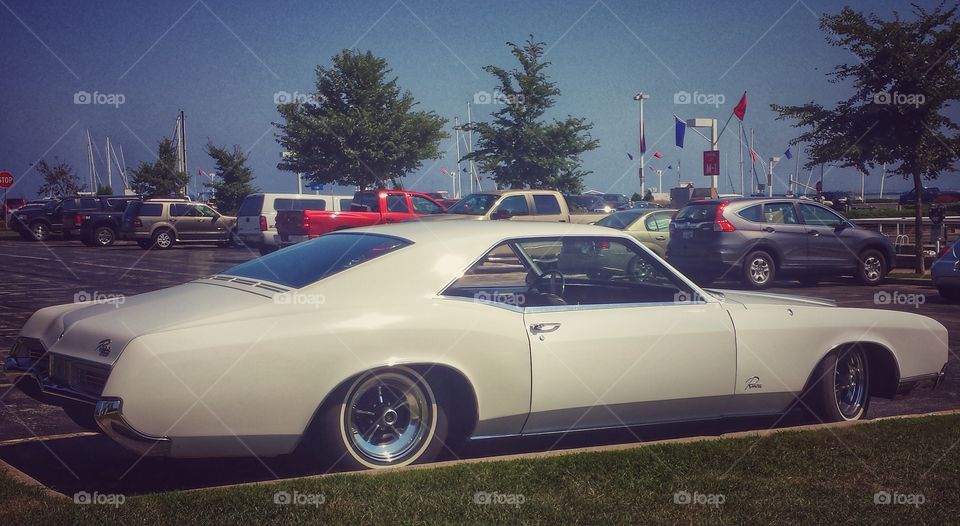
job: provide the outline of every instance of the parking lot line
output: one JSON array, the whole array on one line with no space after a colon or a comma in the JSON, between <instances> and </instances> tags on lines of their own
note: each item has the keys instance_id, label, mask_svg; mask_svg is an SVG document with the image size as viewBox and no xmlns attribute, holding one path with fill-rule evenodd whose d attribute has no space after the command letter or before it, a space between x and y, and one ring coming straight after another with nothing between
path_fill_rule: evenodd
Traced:
<instances>
[{"instance_id":1,"label":"parking lot line","mask_svg":"<svg viewBox=\"0 0 960 526\"><path fill-rule=\"evenodd\" d=\"M164 270L132 267L126 267L85 262L70 261L69 265L81 265L118 270L131 271L148 272L177 275L187 275L192 276L192 274L188 274ZM21 258L48 261L55 261L54 259L34 256L0 253L0 257L7 258Z\"/></svg>"},{"instance_id":2,"label":"parking lot line","mask_svg":"<svg viewBox=\"0 0 960 526\"><path fill-rule=\"evenodd\" d=\"M86 431L82 432L79 432L63 434L31 437L6 440L4 441L0 441L0 447L10 446L27 443L38 442L44 442L48 441L83 437L88 436L94 436L100 434L95 432Z\"/></svg>"}]
</instances>

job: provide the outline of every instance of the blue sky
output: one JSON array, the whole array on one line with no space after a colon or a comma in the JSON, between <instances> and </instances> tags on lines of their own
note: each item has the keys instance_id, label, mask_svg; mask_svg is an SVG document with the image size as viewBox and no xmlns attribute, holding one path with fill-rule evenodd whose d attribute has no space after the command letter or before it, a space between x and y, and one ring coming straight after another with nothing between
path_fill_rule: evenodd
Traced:
<instances>
[{"instance_id":1,"label":"blue sky","mask_svg":"<svg viewBox=\"0 0 960 526\"><path fill-rule=\"evenodd\" d=\"M11 171L18 180L10 195L33 197L40 181L30 163L56 157L73 165L80 177L87 178L85 132L88 128L102 151L105 136L122 146L127 166L154 159L158 139L172 134L178 110L186 111L189 171L214 168L202 148L207 141L246 148L259 187L271 191L296 191L295 175L277 170L280 152L272 122L278 120L274 94L312 92L316 67L344 48L368 49L388 60L401 86L413 92L421 107L449 118L466 118L466 106L477 92L494 90L493 78L481 70L488 63L513 68L505 41L522 42L530 33L548 45L549 74L563 92L551 116L581 115L594 123L600 148L583 156L588 188L629 194L639 189L636 164L625 153L638 153L638 107L631 97L640 90L652 95L645 106L648 152L662 151L664 159L652 161L654 167L675 167L664 175L665 188L678 182L677 160L683 165L682 179L704 187L708 180L699 174L706 142L688 131L686 149L673 146L673 116L726 118L744 90L750 99L744 126L756 130L756 149L764 158L782 153L797 132L768 109L771 103L797 104L813 100L829 105L849 94L847 86L828 83L825 75L836 63L856 60L847 50L829 46L818 27L816 14L839 11L845 3L815 0L791 1L760 0L667 2L599 0L457 2L436 0L333 1L171 0L160 2L107 0L98 2L0 0L0 170ZM440 147L447 154L407 177L407 186L419 190L450 190L450 178L440 171L456 167L453 133ZM724 173L720 177L721 193L739 189L735 120L721 141ZM825 188L859 190L861 180L853 170L827 169ZM904 2L850 2L852 6L887 16L895 9L909 11ZM93 94L122 96L123 104L74 104L74 95L81 91ZM725 104L675 104L674 96L682 91ZM474 119L486 119L497 106L475 105ZM886 180L885 191L905 190L908 184L898 178ZM879 172L867 178L867 192L878 191ZM792 160L776 167L781 179L794 169ZM957 187L956 181L940 180L939 187Z\"/></svg>"}]
</instances>

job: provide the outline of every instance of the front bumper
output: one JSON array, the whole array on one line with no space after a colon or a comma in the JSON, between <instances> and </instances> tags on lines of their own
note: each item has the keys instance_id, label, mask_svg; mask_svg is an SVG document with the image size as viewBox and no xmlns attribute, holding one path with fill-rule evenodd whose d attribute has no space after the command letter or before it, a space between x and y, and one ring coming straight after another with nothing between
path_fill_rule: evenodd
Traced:
<instances>
[{"instance_id":1,"label":"front bumper","mask_svg":"<svg viewBox=\"0 0 960 526\"><path fill-rule=\"evenodd\" d=\"M939 373L935 373L907 378L901 379L896 393L896 398L900 398L919 391L923 391L927 390L932 391L936 390L944 381L947 364L944 364Z\"/></svg>"},{"instance_id":2,"label":"front bumper","mask_svg":"<svg viewBox=\"0 0 960 526\"><path fill-rule=\"evenodd\" d=\"M122 414L122 400L114 398L106 398L97 402L94 411L94 417L97 424L107 436L122 446L142 456L169 456L171 448L171 441L165 437L153 437L139 432L127 423Z\"/></svg>"}]
</instances>

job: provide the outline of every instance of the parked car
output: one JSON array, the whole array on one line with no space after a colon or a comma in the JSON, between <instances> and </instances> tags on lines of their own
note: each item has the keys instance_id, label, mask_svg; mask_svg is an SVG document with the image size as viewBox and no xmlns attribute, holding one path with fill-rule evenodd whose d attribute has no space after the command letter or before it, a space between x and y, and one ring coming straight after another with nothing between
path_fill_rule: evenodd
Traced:
<instances>
[{"instance_id":1,"label":"parked car","mask_svg":"<svg viewBox=\"0 0 960 526\"><path fill-rule=\"evenodd\" d=\"M931 202L937 204L947 204L960 202L960 191L940 191L937 195Z\"/></svg>"},{"instance_id":2,"label":"parked car","mask_svg":"<svg viewBox=\"0 0 960 526\"><path fill-rule=\"evenodd\" d=\"M400 190L369 190L358 192L354 195L348 211L336 212L309 210L282 210L277 212L276 224L281 246L293 244L331 232L356 227L399 222L423 215L442 214L447 209L423 193Z\"/></svg>"},{"instance_id":3,"label":"parked car","mask_svg":"<svg viewBox=\"0 0 960 526\"><path fill-rule=\"evenodd\" d=\"M600 220L595 224L620 230L632 236L660 257L665 257L670 234L669 229L672 215L678 211L674 209L635 209L615 212Z\"/></svg>"},{"instance_id":4,"label":"parked car","mask_svg":"<svg viewBox=\"0 0 960 526\"><path fill-rule=\"evenodd\" d=\"M609 193L601 195L609 208L609 211L625 210L631 208L632 204L628 196L623 194Z\"/></svg>"},{"instance_id":5,"label":"parked car","mask_svg":"<svg viewBox=\"0 0 960 526\"><path fill-rule=\"evenodd\" d=\"M931 274L934 284L938 290L940 296L949 301L960 301L960 240L957 240L947 249L943 253L934 263L931 269Z\"/></svg>"},{"instance_id":6,"label":"parked car","mask_svg":"<svg viewBox=\"0 0 960 526\"><path fill-rule=\"evenodd\" d=\"M6 219L16 210L22 207L27 204L27 200L21 197L22 198L8 198L3 202L2 211L2 217Z\"/></svg>"},{"instance_id":7,"label":"parked car","mask_svg":"<svg viewBox=\"0 0 960 526\"><path fill-rule=\"evenodd\" d=\"M571 213L580 214L588 213L593 214L609 212L606 203L601 196L590 194L585 195L563 195L564 199Z\"/></svg>"},{"instance_id":8,"label":"parked car","mask_svg":"<svg viewBox=\"0 0 960 526\"><path fill-rule=\"evenodd\" d=\"M118 238L123 212L129 203L142 200L140 195L102 196L79 197L64 199L61 217L62 225L62 232L65 239L80 238L82 242L88 246L110 246Z\"/></svg>"},{"instance_id":9,"label":"parked car","mask_svg":"<svg viewBox=\"0 0 960 526\"><path fill-rule=\"evenodd\" d=\"M922 189L921 196L921 203L932 203L940 193L940 189L937 187L926 187ZM908 191L901 194L899 198L899 203L902 205L908 205L915 204L916 198L916 193L914 189Z\"/></svg>"},{"instance_id":10,"label":"parked car","mask_svg":"<svg viewBox=\"0 0 960 526\"><path fill-rule=\"evenodd\" d=\"M752 288L766 288L779 276L794 276L806 285L813 285L826 275L852 275L865 285L878 285L896 262L893 243L881 233L859 227L828 207L807 199L774 199L706 200L693 202L679 211L671 224L667 256L668 261L686 274L696 276L704 284L721 277L738 278Z\"/></svg>"},{"instance_id":11,"label":"parked car","mask_svg":"<svg viewBox=\"0 0 960 526\"><path fill-rule=\"evenodd\" d=\"M598 213L583 209L570 209L566 197L556 191L532 189L509 189L480 192L468 195L448 210L446 214L430 217L422 220L435 221L458 220L503 220L584 223L593 223L605 217L608 213Z\"/></svg>"},{"instance_id":12,"label":"parked car","mask_svg":"<svg viewBox=\"0 0 960 526\"><path fill-rule=\"evenodd\" d=\"M345 467L382 468L430 461L445 447L472 437L511 436L786 412L800 399L825 422L863 419L873 397L889 398L941 382L948 357L948 332L940 322L911 312L835 307L827 300L747 292L703 290L625 233L602 227L553 223L451 221L366 227L328 234L187 284L126 298L123 303L82 302L40 309L25 323L4 363L5 372L25 393L47 404L60 405L82 425L95 427L137 455L180 457L277 456L295 451L342 460Z\"/></svg>"},{"instance_id":13,"label":"parked car","mask_svg":"<svg viewBox=\"0 0 960 526\"><path fill-rule=\"evenodd\" d=\"M640 201L633 204L632 209L654 209L661 207L655 203L651 201Z\"/></svg>"},{"instance_id":14,"label":"parked car","mask_svg":"<svg viewBox=\"0 0 960 526\"><path fill-rule=\"evenodd\" d=\"M832 207L834 210L843 211L847 210L854 201L854 195L852 192L842 191L827 191L821 193L820 198L821 197L822 204Z\"/></svg>"},{"instance_id":15,"label":"parked car","mask_svg":"<svg viewBox=\"0 0 960 526\"><path fill-rule=\"evenodd\" d=\"M62 228L62 199L53 199L45 201L41 206L24 206L12 214L10 218L10 227L18 233L22 239L30 241L46 241L53 235L61 234Z\"/></svg>"},{"instance_id":16,"label":"parked car","mask_svg":"<svg viewBox=\"0 0 960 526\"><path fill-rule=\"evenodd\" d=\"M210 206L205 204L176 199L152 199L130 203L124 214L120 239L136 241L142 249L168 249L177 243L230 243L236 239L236 218L222 215Z\"/></svg>"},{"instance_id":17,"label":"parked car","mask_svg":"<svg viewBox=\"0 0 960 526\"><path fill-rule=\"evenodd\" d=\"M304 210L338 212L350 210L354 196L268 193L257 193L246 196L240 207L237 219L237 231L240 239L244 244L257 248L262 256L280 248L280 240L276 225L277 212L281 210Z\"/></svg>"}]
</instances>

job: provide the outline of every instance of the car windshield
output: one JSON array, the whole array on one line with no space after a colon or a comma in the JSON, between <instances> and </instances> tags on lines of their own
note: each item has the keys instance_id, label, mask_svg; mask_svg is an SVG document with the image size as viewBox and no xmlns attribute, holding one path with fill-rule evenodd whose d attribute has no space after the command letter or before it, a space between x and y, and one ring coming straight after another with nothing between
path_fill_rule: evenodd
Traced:
<instances>
[{"instance_id":1,"label":"car windshield","mask_svg":"<svg viewBox=\"0 0 960 526\"><path fill-rule=\"evenodd\" d=\"M227 270L223 274L227 275L267 281L295 288L300 288L388 253L411 244L411 241L389 236L370 234L338 233L318 237L311 241L300 243L257 259L252 260Z\"/></svg>"},{"instance_id":2,"label":"car windshield","mask_svg":"<svg viewBox=\"0 0 960 526\"><path fill-rule=\"evenodd\" d=\"M704 222L713 221L716 215L716 211L717 205L713 203L699 204L689 205L683 208L677 215L674 221L679 222L699 223Z\"/></svg>"},{"instance_id":3,"label":"car windshield","mask_svg":"<svg viewBox=\"0 0 960 526\"><path fill-rule=\"evenodd\" d=\"M598 225L622 230L626 228L636 220L641 214L628 212L617 212L603 218L595 224Z\"/></svg>"},{"instance_id":4,"label":"car windshield","mask_svg":"<svg viewBox=\"0 0 960 526\"><path fill-rule=\"evenodd\" d=\"M475 215L483 215L490 210L499 197L493 194L473 194L466 197L449 208L448 213L454 214Z\"/></svg>"}]
</instances>

